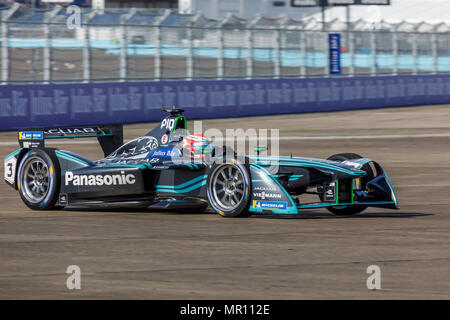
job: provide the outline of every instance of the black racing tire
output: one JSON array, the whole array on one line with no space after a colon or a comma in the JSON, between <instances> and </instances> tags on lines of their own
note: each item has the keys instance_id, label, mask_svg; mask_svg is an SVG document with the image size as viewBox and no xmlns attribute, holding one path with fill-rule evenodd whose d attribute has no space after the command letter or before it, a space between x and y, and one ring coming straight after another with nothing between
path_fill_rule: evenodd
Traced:
<instances>
[{"instance_id":1,"label":"black racing tire","mask_svg":"<svg viewBox=\"0 0 450 320\"><path fill-rule=\"evenodd\" d=\"M364 205L355 205L353 206L349 206L337 207L339 206L333 207L326 207L327 210L336 215L347 216L354 215L363 211L368 207Z\"/></svg>"},{"instance_id":2,"label":"black racing tire","mask_svg":"<svg viewBox=\"0 0 450 320\"><path fill-rule=\"evenodd\" d=\"M222 163L214 163L208 176L207 183L207 194L209 205L215 212L224 217L247 217L250 215L249 210L251 194L251 178L248 164L243 164L234 159L230 159L233 161Z\"/></svg>"},{"instance_id":3,"label":"black racing tire","mask_svg":"<svg viewBox=\"0 0 450 320\"><path fill-rule=\"evenodd\" d=\"M336 154L331 156L326 159L328 160L339 161L341 162L347 160L363 158L365 157L359 155L355 153L339 153L341 154Z\"/></svg>"},{"instance_id":4,"label":"black racing tire","mask_svg":"<svg viewBox=\"0 0 450 320\"><path fill-rule=\"evenodd\" d=\"M363 211L368 207L364 205L355 205L353 206L348 206L338 207L340 206L332 207L327 207L326 209L336 215L344 215L342 216L354 215ZM341 153L330 156L327 160L337 161L342 162L348 160L354 159L365 158L364 157L354 153ZM370 180L374 178L374 173L371 167L366 163L361 169L367 172L367 176L362 179L363 186Z\"/></svg>"},{"instance_id":5,"label":"black racing tire","mask_svg":"<svg viewBox=\"0 0 450 320\"><path fill-rule=\"evenodd\" d=\"M61 170L56 156L53 149L32 149L26 153L19 164L17 178L17 185L21 199L31 210L48 210L61 209L62 207L56 205L60 188L61 178Z\"/></svg>"}]
</instances>

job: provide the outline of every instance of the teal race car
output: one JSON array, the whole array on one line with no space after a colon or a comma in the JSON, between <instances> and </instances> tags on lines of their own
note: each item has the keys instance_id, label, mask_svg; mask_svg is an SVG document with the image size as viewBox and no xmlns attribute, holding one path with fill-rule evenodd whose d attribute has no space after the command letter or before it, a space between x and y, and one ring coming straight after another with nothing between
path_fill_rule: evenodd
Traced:
<instances>
[{"instance_id":1,"label":"teal race car","mask_svg":"<svg viewBox=\"0 0 450 320\"><path fill-rule=\"evenodd\" d=\"M377 162L353 153L336 154L326 159L295 157L264 157L258 148L256 155L239 155L229 148L213 145L210 140L200 134L192 135L188 133L186 120L181 109L171 109L167 117L146 135L123 144L123 131L120 125L109 126L50 128L38 128L20 131L18 135L20 148L6 157L4 162L6 183L17 190L24 203L33 210L61 209L72 206L111 207L140 207L152 209L201 210L211 209L224 217L237 217L255 214L301 214L304 209L325 208L337 215L352 215L371 207L399 209L398 201L394 188L385 171ZM47 148L44 142L49 139L96 137L105 153L104 159L90 160L69 151Z\"/></svg>"}]
</instances>

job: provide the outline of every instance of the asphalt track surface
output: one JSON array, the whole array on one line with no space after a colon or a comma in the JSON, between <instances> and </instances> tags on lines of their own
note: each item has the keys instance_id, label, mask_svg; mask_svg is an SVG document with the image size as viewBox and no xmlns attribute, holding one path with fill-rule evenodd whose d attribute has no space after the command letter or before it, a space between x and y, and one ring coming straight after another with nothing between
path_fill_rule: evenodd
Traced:
<instances>
[{"instance_id":1,"label":"asphalt track surface","mask_svg":"<svg viewBox=\"0 0 450 320\"><path fill-rule=\"evenodd\" d=\"M81 299L341 299L450 299L450 106L424 106L420 107L214 120L203 121L203 128L280 128L280 137L323 137L314 139L288 139L280 141L281 153L324 158L339 152L355 152L379 161L387 171L397 191L401 207L398 211L371 209L352 217L336 217L324 210L304 210L296 217L256 216L245 219L224 218L212 213L190 212L153 212L129 210L101 210L75 209L59 211L32 211L25 207L14 190L0 182L0 299ZM100 148L94 143L70 143L65 148L93 159L101 158ZM81 290L67 290L66 285L66 267L77 264L81 269ZM378 265L381 269L381 290L367 290L368 265ZM1 158L18 148L6 142L16 141L16 133L0 133L0 154ZM147 132L151 124L126 126L124 138L129 139ZM3 178L3 165L0 172Z\"/></svg>"}]
</instances>

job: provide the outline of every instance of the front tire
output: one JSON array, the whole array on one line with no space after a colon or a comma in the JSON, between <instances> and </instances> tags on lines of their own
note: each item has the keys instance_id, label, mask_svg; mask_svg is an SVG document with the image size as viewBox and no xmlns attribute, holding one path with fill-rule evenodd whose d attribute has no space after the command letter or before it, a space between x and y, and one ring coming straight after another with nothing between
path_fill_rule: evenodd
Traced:
<instances>
[{"instance_id":1,"label":"front tire","mask_svg":"<svg viewBox=\"0 0 450 320\"><path fill-rule=\"evenodd\" d=\"M18 170L18 179L17 186L21 197L24 203L32 210L46 210L59 209L56 205L61 179L59 163L52 149L32 149L26 153L20 163Z\"/></svg>"},{"instance_id":2,"label":"front tire","mask_svg":"<svg viewBox=\"0 0 450 320\"><path fill-rule=\"evenodd\" d=\"M336 215L344 215L342 216L354 215L363 211L368 207L364 205L354 205L352 206L348 206L338 207L340 206L332 207L327 207L326 209ZM365 158L355 153L340 153L342 154L337 154L330 156L327 160L342 162L347 160ZM362 170L366 171L368 177L363 180L363 185L365 188L365 184L369 178L369 180L373 178L374 174L371 168L367 163L362 168Z\"/></svg>"},{"instance_id":3,"label":"front tire","mask_svg":"<svg viewBox=\"0 0 450 320\"><path fill-rule=\"evenodd\" d=\"M213 210L224 217L245 217L249 216L249 213L251 182L249 171L246 165L241 164L236 161L236 159L232 159L232 163L214 164L208 178L207 194L209 203Z\"/></svg>"}]
</instances>

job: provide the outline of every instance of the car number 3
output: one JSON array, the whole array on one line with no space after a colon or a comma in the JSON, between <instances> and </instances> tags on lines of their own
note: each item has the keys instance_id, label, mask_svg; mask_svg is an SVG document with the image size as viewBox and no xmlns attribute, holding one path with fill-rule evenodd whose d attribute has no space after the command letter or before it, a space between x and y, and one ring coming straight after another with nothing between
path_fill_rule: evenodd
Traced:
<instances>
[{"instance_id":1,"label":"car number 3","mask_svg":"<svg viewBox=\"0 0 450 320\"><path fill-rule=\"evenodd\" d=\"M13 184L15 181L15 173L16 163L17 161L15 157L13 157L11 158L5 162L5 180L10 183Z\"/></svg>"}]
</instances>

